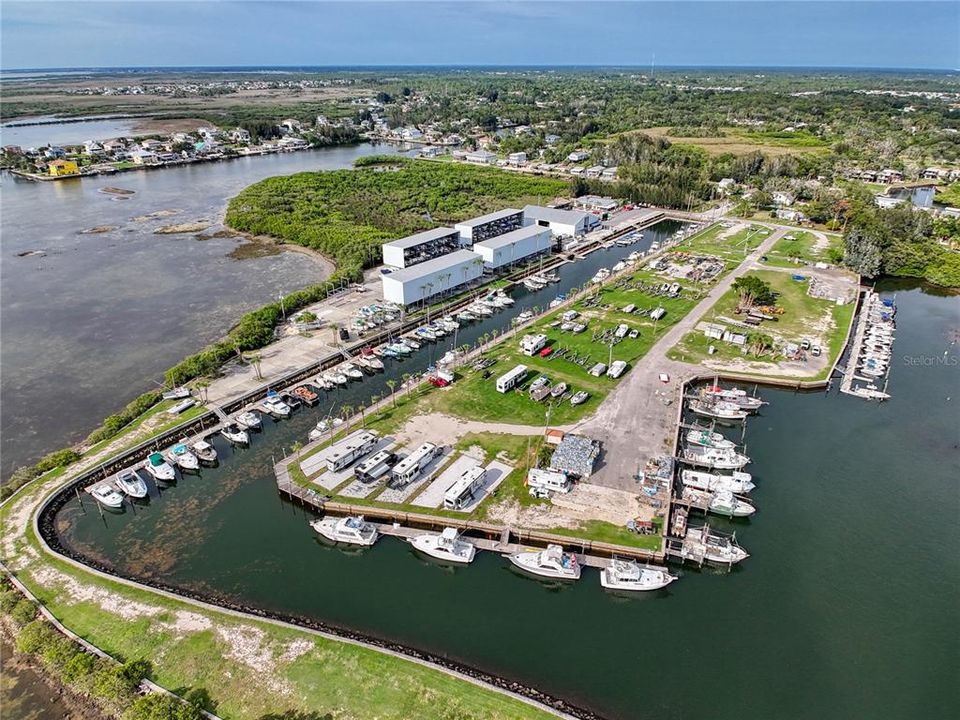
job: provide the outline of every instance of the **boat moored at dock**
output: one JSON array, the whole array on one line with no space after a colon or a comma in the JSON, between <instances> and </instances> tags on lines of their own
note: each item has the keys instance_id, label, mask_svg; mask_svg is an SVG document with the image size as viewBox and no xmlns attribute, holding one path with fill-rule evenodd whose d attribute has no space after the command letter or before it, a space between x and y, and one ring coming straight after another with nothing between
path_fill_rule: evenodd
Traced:
<instances>
[{"instance_id":1,"label":"boat moored at dock","mask_svg":"<svg viewBox=\"0 0 960 720\"><path fill-rule=\"evenodd\" d=\"M524 571L537 576L555 579L572 581L580 579L581 567L575 553L566 553L560 545L551 544L542 550L531 550L514 553L507 556L512 564Z\"/></svg>"},{"instance_id":2,"label":"boat moored at dock","mask_svg":"<svg viewBox=\"0 0 960 720\"><path fill-rule=\"evenodd\" d=\"M708 505L708 511L714 514L731 517L748 517L752 515L756 512L756 508L750 503L735 496L731 491L725 490L720 490L713 494Z\"/></svg>"},{"instance_id":3,"label":"boat moored at dock","mask_svg":"<svg viewBox=\"0 0 960 720\"><path fill-rule=\"evenodd\" d=\"M168 481L175 480L176 476L174 467L168 463L160 452L153 452L148 458L144 466L147 472L158 481Z\"/></svg>"},{"instance_id":4,"label":"boat moored at dock","mask_svg":"<svg viewBox=\"0 0 960 720\"><path fill-rule=\"evenodd\" d=\"M744 420L748 416L749 412L739 407L739 405L725 401L701 400L692 400L689 405L690 410L696 414L707 417L719 420L735 421L739 422Z\"/></svg>"},{"instance_id":5,"label":"boat moored at dock","mask_svg":"<svg viewBox=\"0 0 960 720\"><path fill-rule=\"evenodd\" d=\"M463 541L455 528L446 528L440 533L425 533L411 538L410 543L415 549L438 560L447 561L462 564L468 564L473 561L476 553L476 547L471 543Z\"/></svg>"},{"instance_id":6,"label":"boat moored at dock","mask_svg":"<svg viewBox=\"0 0 960 720\"><path fill-rule=\"evenodd\" d=\"M167 452L167 460L172 464L184 471L197 471L199 468L199 460L196 455L188 449L185 443L177 443Z\"/></svg>"},{"instance_id":7,"label":"boat moored at dock","mask_svg":"<svg viewBox=\"0 0 960 720\"><path fill-rule=\"evenodd\" d=\"M718 474L692 470L682 470L681 479L685 487L689 487L697 490L718 491L728 491L740 494L746 494L752 491L755 486L749 473L735 471L730 475Z\"/></svg>"},{"instance_id":8,"label":"boat moored at dock","mask_svg":"<svg viewBox=\"0 0 960 720\"><path fill-rule=\"evenodd\" d=\"M751 462L749 457L729 447L719 448L696 445L688 445L683 449L681 459L688 464L701 466L713 469L728 470L739 470Z\"/></svg>"},{"instance_id":9,"label":"boat moored at dock","mask_svg":"<svg viewBox=\"0 0 960 720\"><path fill-rule=\"evenodd\" d=\"M106 483L102 483L91 489L91 495L102 505L109 508L120 508L123 504L124 499L122 494L115 489L110 485Z\"/></svg>"},{"instance_id":10,"label":"boat moored at dock","mask_svg":"<svg viewBox=\"0 0 960 720\"><path fill-rule=\"evenodd\" d=\"M119 472L115 480L117 487L130 497L141 499L146 497L148 493L148 489L146 484L142 477L137 473L135 469L126 469Z\"/></svg>"},{"instance_id":11,"label":"boat moored at dock","mask_svg":"<svg viewBox=\"0 0 960 720\"><path fill-rule=\"evenodd\" d=\"M259 430L262 425L262 421L260 415L252 411L248 411L240 414L235 418L237 424L250 430Z\"/></svg>"},{"instance_id":12,"label":"boat moored at dock","mask_svg":"<svg viewBox=\"0 0 960 720\"><path fill-rule=\"evenodd\" d=\"M213 465L217 463L218 459L217 451L214 446L205 440L199 440L191 445L191 449L198 459L201 464L208 465Z\"/></svg>"},{"instance_id":13,"label":"boat moored at dock","mask_svg":"<svg viewBox=\"0 0 960 720\"><path fill-rule=\"evenodd\" d=\"M685 437L688 444L692 446L697 446L721 449L736 449L736 444L719 433L704 429L698 429L694 428L689 430Z\"/></svg>"},{"instance_id":14,"label":"boat moored at dock","mask_svg":"<svg viewBox=\"0 0 960 720\"><path fill-rule=\"evenodd\" d=\"M636 561L613 558L607 567L603 568L600 573L601 585L606 589L622 591L652 591L662 589L677 579L665 569L649 565L640 565Z\"/></svg>"},{"instance_id":15,"label":"boat moored at dock","mask_svg":"<svg viewBox=\"0 0 960 720\"><path fill-rule=\"evenodd\" d=\"M222 428L221 433L225 439L234 444L249 444L249 435L246 430L236 423L229 423Z\"/></svg>"},{"instance_id":16,"label":"boat moored at dock","mask_svg":"<svg viewBox=\"0 0 960 720\"><path fill-rule=\"evenodd\" d=\"M363 516L348 516L343 518L327 517L313 521L309 524L321 536L333 542L366 546L372 546L379 537L378 531L374 525L365 521Z\"/></svg>"}]
</instances>

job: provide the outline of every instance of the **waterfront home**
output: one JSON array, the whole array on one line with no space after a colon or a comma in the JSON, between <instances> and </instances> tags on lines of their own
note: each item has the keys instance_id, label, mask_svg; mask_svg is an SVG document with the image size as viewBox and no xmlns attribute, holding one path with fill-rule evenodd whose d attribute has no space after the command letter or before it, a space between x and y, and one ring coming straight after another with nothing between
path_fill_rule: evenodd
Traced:
<instances>
[{"instance_id":1,"label":"waterfront home","mask_svg":"<svg viewBox=\"0 0 960 720\"><path fill-rule=\"evenodd\" d=\"M83 143L84 152L89 155L93 155L101 152L105 149L101 144L93 140L88 140Z\"/></svg>"},{"instance_id":2,"label":"waterfront home","mask_svg":"<svg viewBox=\"0 0 960 720\"><path fill-rule=\"evenodd\" d=\"M55 159L47 165L48 172L51 177L61 177L79 174L79 168L77 163L71 160L59 159Z\"/></svg>"},{"instance_id":3,"label":"waterfront home","mask_svg":"<svg viewBox=\"0 0 960 720\"><path fill-rule=\"evenodd\" d=\"M400 137L405 140L412 140L419 139L423 137L423 133L419 129L415 127L405 127L400 130Z\"/></svg>"},{"instance_id":4,"label":"waterfront home","mask_svg":"<svg viewBox=\"0 0 960 720\"><path fill-rule=\"evenodd\" d=\"M515 152L509 154L507 160L508 164L515 166L525 165L527 161L527 154L524 152Z\"/></svg>"},{"instance_id":5,"label":"waterfront home","mask_svg":"<svg viewBox=\"0 0 960 720\"><path fill-rule=\"evenodd\" d=\"M899 182L903 181L903 173L897 170L888 168L883 170L877 174L877 182L884 184Z\"/></svg>"},{"instance_id":6,"label":"waterfront home","mask_svg":"<svg viewBox=\"0 0 960 720\"><path fill-rule=\"evenodd\" d=\"M141 141L140 146L143 150L154 152L158 152L164 148L164 144L160 141L153 139L148 139Z\"/></svg>"},{"instance_id":7,"label":"waterfront home","mask_svg":"<svg viewBox=\"0 0 960 720\"><path fill-rule=\"evenodd\" d=\"M779 206L788 205L786 206L792 205L795 201L795 197L792 193L785 191L774 191L772 194L772 199L774 204Z\"/></svg>"},{"instance_id":8,"label":"waterfront home","mask_svg":"<svg viewBox=\"0 0 960 720\"><path fill-rule=\"evenodd\" d=\"M302 131L302 124L297 120L292 118L288 118L280 122L279 127L289 133L298 132Z\"/></svg>"},{"instance_id":9,"label":"waterfront home","mask_svg":"<svg viewBox=\"0 0 960 720\"><path fill-rule=\"evenodd\" d=\"M496 162L497 158L496 154L482 149L471 152L467 152L464 159L468 162L483 164L493 164Z\"/></svg>"},{"instance_id":10,"label":"waterfront home","mask_svg":"<svg viewBox=\"0 0 960 720\"><path fill-rule=\"evenodd\" d=\"M122 139L106 140L102 145L105 152L110 153L115 153L124 151L126 148L126 142Z\"/></svg>"},{"instance_id":11,"label":"waterfront home","mask_svg":"<svg viewBox=\"0 0 960 720\"><path fill-rule=\"evenodd\" d=\"M44 156L49 159L64 159L66 156L66 151L62 147L56 146L49 146L44 152Z\"/></svg>"},{"instance_id":12,"label":"waterfront home","mask_svg":"<svg viewBox=\"0 0 960 720\"><path fill-rule=\"evenodd\" d=\"M159 159L156 152L145 150L138 150L130 153L130 158L135 164L142 165L154 165L159 163Z\"/></svg>"}]
</instances>

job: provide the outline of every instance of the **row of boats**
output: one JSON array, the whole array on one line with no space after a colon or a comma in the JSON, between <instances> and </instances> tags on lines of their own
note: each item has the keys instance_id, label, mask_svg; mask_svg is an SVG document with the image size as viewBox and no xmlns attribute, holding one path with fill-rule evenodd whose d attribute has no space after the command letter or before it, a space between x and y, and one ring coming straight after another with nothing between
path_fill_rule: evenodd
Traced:
<instances>
[{"instance_id":1,"label":"row of boats","mask_svg":"<svg viewBox=\"0 0 960 720\"><path fill-rule=\"evenodd\" d=\"M644 257L644 253L636 251L632 253L622 260L616 263L611 269L605 268L600 268L590 280L590 284L600 284L604 282L614 274L618 273L632 266ZM651 245L651 252L656 249Z\"/></svg>"},{"instance_id":2,"label":"row of boats","mask_svg":"<svg viewBox=\"0 0 960 720\"><path fill-rule=\"evenodd\" d=\"M702 388L698 395L690 400L689 407L692 412L703 417L721 421L742 422L751 414L758 412L765 402L758 397L749 395L745 390L738 388L723 388L715 383Z\"/></svg>"},{"instance_id":3,"label":"row of boats","mask_svg":"<svg viewBox=\"0 0 960 720\"><path fill-rule=\"evenodd\" d=\"M855 393L869 399L885 400L890 397L884 389L877 387L876 383L887 376L890 365L894 340L896 307L892 299L883 299L877 294L872 292L867 295L861 315L861 321L864 327L856 357L849 360L855 364L855 379L861 379L865 383L852 388Z\"/></svg>"},{"instance_id":4,"label":"row of boats","mask_svg":"<svg viewBox=\"0 0 960 720\"><path fill-rule=\"evenodd\" d=\"M543 549L529 549L508 554L504 556L516 567L534 576L563 581L575 581L580 578L582 565L576 554L567 552L559 545L552 544ZM635 561L615 558L601 571L601 585L608 589L630 591L648 591L664 588L677 578L661 567L639 564ZM477 547L454 528L448 528L439 533L426 532L412 537L408 540L413 548L437 560L462 565L470 564L476 556ZM360 516L335 517L330 516L310 522L311 527L322 537L332 542L367 547L371 546L381 537L377 527Z\"/></svg>"}]
</instances>

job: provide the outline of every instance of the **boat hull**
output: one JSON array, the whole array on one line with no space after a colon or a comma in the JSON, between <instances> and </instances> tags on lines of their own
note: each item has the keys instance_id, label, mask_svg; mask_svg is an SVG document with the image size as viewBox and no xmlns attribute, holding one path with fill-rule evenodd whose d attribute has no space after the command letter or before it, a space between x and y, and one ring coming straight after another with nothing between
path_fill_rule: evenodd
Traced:
<instances>
[{"instance_id":1,"label":"boat hull","mask_svg":"<svg viewBox=\"0 0 960 720\"><path fill-rule=\"evenodd\" d=\"M526 554L522 553L512 554L507 556L510 562L518 569L530 575L537 577L570 582L578 580L580 576L580 567L578 564L575 572L567 572L563 573L547 568L541 567L535 564L535 558L536 552L531 554L532 559L527 559Z\"/></svg>"},{"instance_id":2,"label":"boat hull","mask_svg":"<svg viewBox=\"0 0 960 720\"><path fill-rule=\"evenodd\" d=\"M411 538L410 543L414 549L438 561L454 563L463 565L471 563L475 557L476 549L472 544L466 543L461 543L462 546L469 549L462 554L455 554L437 545L437 536L425 535Z\"/></svg>"},{"instance_id":3,"label":"boat hull","mask_svg":"<svg viewBox=\"0 0 960 720\"><path fill-rule=\"evenodd\" d=\"M601 584L605 589L617 591L640 592L654 591L662 589L666 587L678 578L674 576L670 575L664 571L662 577L659 581L628 581L618 580L608 568L604 568L600 574L600 578Z\"/></svg>"}]
</instances>

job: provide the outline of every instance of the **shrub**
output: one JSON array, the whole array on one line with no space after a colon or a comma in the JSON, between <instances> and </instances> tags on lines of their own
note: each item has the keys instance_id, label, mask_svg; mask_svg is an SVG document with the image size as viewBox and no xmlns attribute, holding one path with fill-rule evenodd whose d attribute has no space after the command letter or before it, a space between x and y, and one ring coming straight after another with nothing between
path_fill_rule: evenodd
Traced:
<instances>
[{"instance_id":1,"label":"shrub","mask_svg":"<svg viewBox=\"0 0 960 720\"><path fill-rule=\"evenodd\" d=\"M170 696L157 694L149 694L134 701L123 716L125 720L201 720L203 716L199 708L191 704L186 704Z\"/></svg>"},{"instance_id":2,"label":"shrub","mask_svg":"<svg viewBox=\"0 0 960 720\"><path fill-rule=\"evenodd\" d=\"M66 466L78 461L81 457L80 453L71 448L68 448L50 453L45 456L36 464L34 469L38 475L48 471L62 466Z\"/></svg>"},{"instance_id":3,"label":"shrub","mask_svg":"<svg viewBox=\"0 0 960 720\"><path fill-rule=\"evenodd\" d=\"M82 679L86 678L92 674L96 666L96 658L85 652L79 651L64 664L62 675L64 681L68 683L75 684Z\"/></svg>"},{"instance_id":4,"label":"shrub","mask_svg":"<svg viewBox=\"0 0 960 720\"><path fill-rule=\"evenodd\" d=\"M61 673L69 662L78 654L84 654L76 643L63 635L57 634L42 651L41 656L44 662L50 667L59 673Z\"/></svg>"},{"instance_id":5,"label":"shrub","mask_svg":"<svg viewBox=\"0 0 960 720\"><path fill-rule=\"evenodd\" d=\"M36 654L41 652L54 641L58 634L47 622L41 619L36 619L31 622L21 629L16 638L16 646L19 651L26 654Z\"/></svg>"},{"instance_id":6,"label":"shrub","mask_svg":"<svg viewBox=\"0 0 960 720\"><path fill-rule=\"evenodd\" d=\"M10 615L11 619L19 626L24 626L31 622L36 618L37 612L37 607L34 602L22 597L11 610Z\"/></svg>"},{"instance_id":7,"label":"shrub","mask_svg":"<svg viewBox=\"0 0 960 720\"><path fill-rule=\"evenodd\" d=\"M13 610L23 597L21 593L15 589L10 588L0 593L0 612L6 615L11 614Z\"/></svg>"}]
</instances>

